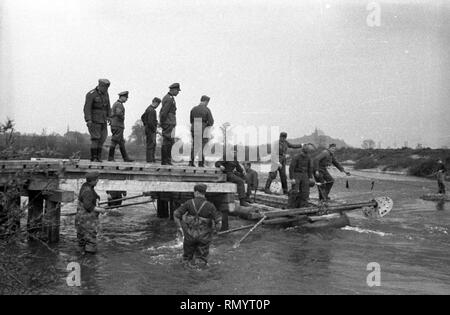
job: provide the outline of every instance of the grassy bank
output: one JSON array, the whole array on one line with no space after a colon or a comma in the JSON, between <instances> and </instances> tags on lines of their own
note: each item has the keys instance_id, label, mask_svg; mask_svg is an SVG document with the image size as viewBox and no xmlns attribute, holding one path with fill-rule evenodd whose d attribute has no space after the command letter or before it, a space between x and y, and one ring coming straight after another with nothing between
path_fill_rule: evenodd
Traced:
<instances>
[{"instance_id":1,"label":"grassy bank","mask_svg":"<svg viewBox=\"0 0 450 315\"><path fill-rule=\"evenodd\" d=\"M412 149L408 148L396 149L368 149L342 148L337 151L336 156L339 161L355 161L354 169L372 169L376 168L382 171L406 171L408 175L423 177L428 177L433 175L438 165L436 160L441 159L449 169L450 165L450 149L432 149L428 148L422 149Z\"/></svg>"}]
</instances>

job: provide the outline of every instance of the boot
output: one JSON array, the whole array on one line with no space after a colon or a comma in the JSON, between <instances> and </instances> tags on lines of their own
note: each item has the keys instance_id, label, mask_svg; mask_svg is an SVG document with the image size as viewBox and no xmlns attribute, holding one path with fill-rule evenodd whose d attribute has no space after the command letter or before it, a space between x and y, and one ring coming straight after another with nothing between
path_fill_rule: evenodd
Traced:
<instances>
[{"instance_id":1,"label":"boot","mask_svg":"<svg viewBox=\"0 0 450 315\"><path fill-rule=\"evenodd\" d=\"M196 167L195 166L194 162L190 161L188 166L192 167Z\"/></svg>"},{"instance_id":2,"label":"boot","mask_svg":"<svg viewBox=\"0 0 450 315\"><path fill-rule=\"evenodd\" d=\"M115 146L113 147L112 145L109 150L108 162L109 161L110 161L114 162L115 160L114 161L115 150Z\"/></svg>"},{"instance_id":3,"label":"boot","mask_svg":"<svg viewBox=\"0 0 450 315\"><path fill-rule=\"evenodd\" d=\"M90 161L92 162L96 161L97 157L97 148L92 148L90 149L91 155Z\"/></svg>"},{"instance_id":4,"label":"boot","mask_svg":"<svg viewBox=\"0 0 450 315\"><path fill-rule=\"evenodd\" d=\"M240 206L245 207L249 207L250 205L249 203L245 201L245 198L241 199L240 200Z\"/></svg>"},{"instance_id":5,"label":"boot","mask_svg":"<svg viewBox=\"0 0 450 315\"><path fill-rule=\"evenodd\" d=\"M101 148L97 148L97 151L96 162L102 162L102 148L100 147Z\"/></svg>"},{"instance_id":6,"label":"boot","mask_svg":"<svg viewBox=\"0 0 450 315\"><path fill-rule=\"evenodd\" d=\"M120 147L120 151L123 158L124 162L133 162L135 161L129 158L125 149L125 146L122 144Z\"/></svg>"}]
</instances>

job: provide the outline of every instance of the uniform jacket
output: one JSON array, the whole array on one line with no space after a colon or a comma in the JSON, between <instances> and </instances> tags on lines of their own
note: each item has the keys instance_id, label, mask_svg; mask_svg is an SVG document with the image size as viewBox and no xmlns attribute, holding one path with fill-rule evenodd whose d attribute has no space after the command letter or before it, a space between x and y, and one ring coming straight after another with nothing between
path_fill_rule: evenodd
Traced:
<instances>
[{"instance_id":1,"label":"uniform jacket","mask_svg":"<svg viewBox=\"0 0 450 315\"><path fill-rule=\"evenodd\" d=\"M326 149L316 156L314 160L314 170L325 169L330 166L333 165L337 168L342 172L344 172L344 169L335 158L333 154L327 149Z\"/></svg>"},{"instance_id":2,"label":"uniform jacket","mask_svg":"<svg viewBox=\"0 0 450 315\"><path fill-rule=\"evenodd\" d=\"M141 117L142 120L146 130L148 130L152 132L156 132L158 123L156 110L155 109L154 107L150 105Z\"/></svg>"},{"instance_id":3,"label":"uniform jacket","mask_svg":"<svg viewBox=\"0 0 450 315\"><path fill-rule=\"evenodd\" d=\"M313 171L313 167L311 158L309 154L303 151L294 156L294 157L291 161L291 163L289 169L289 175L290 179L294 179L295 178L297 174L301 174L306 175L310 178L312 178Z\"/></svg>"},{"instance_id":4,"label":"uniform jacket","mask_svg":"<svg viewBox=\"0 0 450 315\"><path fill-rule=\"evenodd\" d=\"M251 169L249 169L246 174L246 182L250 187L254 187L254 188L258 187L259 184L258 179L258 174L255 170Z\"/></svg>"},{"instance_id":5,"label":"uniform jacket","mask_svg":"<svg viewBox=\"0 0 450 315\"><path fill-rule=\"evenodd\" d=\"M215 163L215 167L219 168L220 166L224 166L225 168L225 173L232 173L236 170L237 172L241 174L244 172L239 162L237 161L218 161Z\"/></svg>"},{"instance_id":6,"label":"uniform jacket","mask_svg":"<svg viewBox=\"0 0 450 315\"><path fill-rule=\"evenodd\" d=\"M110 116L111 120L111 127L122 128L124 128L125 110L123 103L119 101L116 101L112 107Z\"/></svg>"},{"instance_id":7,"label":"uniform jacket","mask_svg":"<svg viewBox=\"0 0 450 315\"><path fill-rule=\"evenodd\" d=\"M295 145L297 144L293 144L286 140L281 140L280 138L279 143L279 156L281 157L285 157L286 155L287 149L290 148L297 149L302 148L302 146L301 144Z\"/></svg>"},{"instance_id":8,"label":"uniform jacket","mask_svg":"<svg viewBox=\"0 0 450 315\"><path fill-rule=\"evenodd\" d=\"M177 109L175 99L169 92L162 100L162 107L160 111L160 123L162 126L167 125L172 126L176 126L176 111Z\"/></svg>"},{"instance_id":9,"label":"uniform jacket","mask_svg":"<svg viewBox=\"0 0 450 315\"><path fill-rule=\"evenodd\" d=\"M110 113L111 108L110 107L110 102L108 93L103 94L96 88L87 93L84 108L84 113L85 121L91 121L95 123L106 123Z\"/></svg>"},{"instance_id":10,"label":"uniform jacket","mask_svg":"<svg viewBox=\"0 0 450 315\"><path fill-rule=\"evenodd\" d=\"M196 106L191 110L190 115L191 131L194 131L194 124L195 118L199 119L200 118L202 122L202 131L204 131L206 127L210 127L214 125L214 120L212 114L210 110L206 105L200 104Z\"/></svg>"},{"instance_id":11,"label":"uniform jacket","mask_svg":"<svg viewBox=\"0 0 450 315\"><path fill-rule=\"evenodd\" d=\"M94 188L86 182L81 187L78 199L78 206L79 210L83 210L89 213L95 212L94 211L94 210L97 204L97 200L101 199L100 198L99 195L95 192Z\"/></svg>"}]
</instances>

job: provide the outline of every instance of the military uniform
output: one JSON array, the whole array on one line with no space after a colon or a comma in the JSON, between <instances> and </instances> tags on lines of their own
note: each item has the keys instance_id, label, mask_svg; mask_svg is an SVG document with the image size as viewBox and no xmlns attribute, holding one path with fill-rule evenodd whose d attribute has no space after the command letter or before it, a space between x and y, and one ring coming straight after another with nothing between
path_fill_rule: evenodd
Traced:
<instances>
[{"instance_id":1,"label":"military uniform","mask_svg":"<svg viewBox=\"0 0 450 315\"><path fill-rule=\"evenodd\" d=\"M266 192L270 191L270 187L273 180L276 179L277 171L279 172L281 182L284 194L287 194L288 190L286 171L286 155L288 148L298 149L302 147L302 144L297 145L293 144L286 140L280 138L278 143L279 147L279 161L280 165L277 170L272 170L269 174L268 178L266 182L265 189Z\"/></svg>"},{"instance_id":2,"label":"military uniform","mask_svg":"<svg viewBox=\"0 0 450 315\"><path fill-rule=\"evenodd\" d=\"M172 159L171 152L174 141L172 134L176 126L176 111L177 109L175 100L175 96L169 92L162 100L162 107L160 111L160 123L162 130L162 134L163 140L162 144L161 153L162 164L171 164ZM173 89L179 88L179 84L173 84L168 88Z\"/></svg>"},{"instance_id":3,"label":"military uniform","mask_svg":"<svg viewBox=\"0 0 450 315\"><path fill-rule=\"evenodd\" d=\"M75 225L77 232L78 243L81 250L86 252L93 253L97 252L97 236L99 225L99 213L95 211L95 209L97 202L100 198L95 191L93 186L87 182L82 185L79 194L77 212L75 220Z\"/></svg>"},{"instance_id":4,"label":"military uniform","mask_svg":"<svg viewBox=\"0 0 450 315\"><path fill-rule=\"evenodd\" d=\"M318 171L320 175L314 175L316 182L321 183L323 185L318 185L319 197L320 200L329 200L329 194L334 183L334 179L328 171L329 166L333 165L337 168L342 172L346 172L344 169L335 158L333 153L330 150L326 149L316 156L314 160L314 171Z\"/></svg>"},{"instance_id":5,"label":"military uniform","mask_svg":"<svg viewBox=\"0 0 450 315\"><path fill-rule=\"evenodd\" d=\"M195 258L202 260L206 265L213 232L213 221L216 226L221 224L221 214L212 203L208 202L205 198L197 197L182 204L174 213L174 217L181 221L181 225L184 235L183 249L184 249L183 259L187 261L191 261Z\"/></svg>"},{"instance_id":6,"label":"military uniform","mask_svg":"<svg viewBox=\"0 0 450 315\"><path fill-rule=\"evenodd\" d=\"M110 161L114 161L115 148L118 145L122 156L125 161L131 161L129 158L125 148L124 130L125 126L124 124L125 114L125 109L122 101L119 98L114 104L111 110L110 116L111 120L111 132L112 134L111 139L111 143L108 160ZM119 96L124 96L128 97L129 93L126 91L119 93Z\"/></svg>"},{"instance_id":7,"label":"military uniform","mask_svg":"<svg viewBox=\"0 0 450 315\"><path fill-rule=\"evenodd\" d=\"M258 187L259 183L258 178L258 174L255 170L251 169L248 169L246 172L247 193L247 198L250 198L253 191L254 192Z\"/></svg>"},{"instance_id":8,"label":"military uniform","mask_svg":"<svg viewBox=\"0 0 450 315\"><path fill-rule=\"evenodd\" d=\"M447 170L445 166L446 165L441 164L437 172L438 191L439 194L446 194L445 178Z\"/></svg>"},{"instance_id":9,"label":"military uniform","mask_svg":"<svg viewBox=\"0 0 450 315\"><path fill-rule=\"evenodd\" d=\"M108 92L101 92L99 87L100 86L109 87L109 81L105 79L99 80L99 86L94 89L87 93L84 108L84 116L91 138L91 161L100 161L101 159L103 145L107 137L107 122L109 118L110 110L111 110L109 96Z\"/></svg>"},{"instance_id":10,"label":"military uniform","mask_svg":"<svg viewBox=\"0 0 450 315\"><path fill-rule=\"evenodd\" d=\"M210 110L206 104L199 104L192 109L190 113L191 133L192 139L191 156L190 165L194 167L195 156L200 154L200 148L195 148L195 138L202 138L201 151L201 161L199 161L199 166L202 167L204 166L205 158L203 150L209 140L208 135L205 135L205 128L213 126L214 120L212 114ZM194 132L199 132L200 130L194 130L194 126L196 121L200 121L201 123L201 134L195 136Z\"/></svg>"},{"instance_id":11,"label":"military uniform","mask_svg":"<svg viewBox=\"0 0 450 315\"><path fill-rule=\"evenodd\" d=\"M156 137L156 134L158 123L156 110L154 106L150 105L141 117L143 123L145 128L146 140L146 160L149 164L155 162Z\"/></svg>"},{"instance_id":12,"label":"military uniform","mask_svg":"<svg viewBox=\"0 0 450 315\"><path fill-rule=\"evenodd\" d=\"M295 208L304 207L308 206L308 202L310 193L310 180L313 176L313 167L311 158L309 154L303 149L299 154L295 155L292 160L289 169L290 179L295 179L295 183L292 188L289 198L288 205L289 203L289 208Z\"/></svg>"},{"instance_id":13,"label":"military uniform","mask_svg":"<svg viewBox=\"0 0 450 315\"><path fill-rule=\"evenodd\" d=\"M228 183L229 182L234 183L237 185L237 190L238 196L241 201L245 200L246 196L245 187L245 182L243 178L242 179L243 175L244 172L238 161L217 161L214 166L218 168L222 166L225 168L224 173L226 174ZM234 173L236 172L242 176L242 177Z\"/></svg>"}]
</instances>

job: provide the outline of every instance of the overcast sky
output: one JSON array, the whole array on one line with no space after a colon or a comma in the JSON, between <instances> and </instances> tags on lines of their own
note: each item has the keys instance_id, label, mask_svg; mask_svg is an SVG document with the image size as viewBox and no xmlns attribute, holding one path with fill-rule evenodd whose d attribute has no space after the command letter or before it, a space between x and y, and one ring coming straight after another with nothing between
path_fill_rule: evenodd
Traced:
<instances>
[{"instance_id":1,"label":"overcast sky","mask_svg":"<svg viewBox=\"0 0 450 315\"><path fill-rule=\"evenodd\" d=\"M270 1L160 0L0 0L0 91L0 121L9 116L15 120L17 129L22 132L65 132L67 128L87 132L82 111L86 93L97 85L97 78L108 78L112 83L110 89L111 101L115 101L119 91L130 90L130 97L126 107L126 136L154 96L164 96L170 83L180 82L182 91L177 98L179 124L188 124L189 110L198 103L201 95L206 94L211 97L210 105L218 125L227 121L234 125L279 126L293 138L311 133L316 126L331 136L343 139L352 146L360 146L363 139L369 138L388 146L420 143L433 147L450 145L450 7L447 1L379 1L381 12L380 27L370 27L367 23L367 1L293 1L277 0Z\"/></svg>"}]
</instances>

